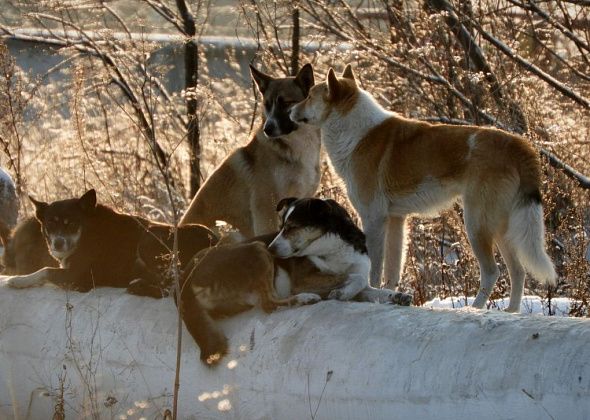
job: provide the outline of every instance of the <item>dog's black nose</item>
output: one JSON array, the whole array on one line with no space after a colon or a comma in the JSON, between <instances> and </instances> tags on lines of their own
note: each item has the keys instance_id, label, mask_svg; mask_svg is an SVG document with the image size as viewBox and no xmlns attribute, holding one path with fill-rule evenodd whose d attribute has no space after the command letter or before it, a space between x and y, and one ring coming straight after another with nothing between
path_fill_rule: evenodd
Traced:
<instances>
[{"instance_id":1,"label":"dog's black nose","mask_svg":"<svg viewBox=\"0 0 590 420\"><path fill-rule=\"evenodd\" d=\"M274 125L270 124L265 124L263 132L269 137L272 137L274 133Z\"/></svg>"},{"instance_id":2,"label":"dog's black nose","mask_svg":"<svg viewBox=\"0 0 590 420\"><path fill-rule=\"evenodd\" d=\"M53 246L56 251L61 251L64 249L65 245L65 240L62 238L55 238L53 241Z\"/></svg>"}]
</instances>

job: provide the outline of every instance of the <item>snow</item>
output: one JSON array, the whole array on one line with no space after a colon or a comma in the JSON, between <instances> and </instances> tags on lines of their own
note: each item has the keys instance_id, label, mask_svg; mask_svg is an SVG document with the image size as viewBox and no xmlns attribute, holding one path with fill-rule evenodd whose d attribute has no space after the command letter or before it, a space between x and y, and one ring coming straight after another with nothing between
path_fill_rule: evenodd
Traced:
<instances>
[{"instance_id":1,"label":"snow","mask_svg":"<svg viewBox=\"0 0 590 420\"><path fill-rule=\"evenodd\" d=\"M494 310L420 308L362 303L328 301L300 308L284 309L269 315L253 310L221 323L231 343L231 354L215 369L203 367L191 338L184 332L179 408L180 419L403 419L523 419L527 418L582 419L590 413L590 321L583 319L509 314ZM155 418L171 405L174 376L177 315L171 299L154 300L125 294L122 290L104 288L85 294L61 291L50 286L17 291L0 285L0 418L50 419L55 404L51 397L59 391L59 377L65 375L66 418L88 417L93 404L102 417L120 419Z\"/></svg>"},{"instance_id":2,"label":"snow","mask_svg":"<svg viewBox=\"0 0 590 420\"><path fill-rule=\"evenodd\" d=\"M560 297L551 299L551 307L549 307L549 301L538 296L523 296L522 300L520 314L567 316L568 316L572 303L580 303L580 302L567 298ZM444 308L448 309L459 308L463 308L473 303L475 297L448 297L444 299L436 298L422 305L426 308ZM488 307L492 310L504 310L509 306L510 298L495 299Z\"/></svg>"}]
</instances>

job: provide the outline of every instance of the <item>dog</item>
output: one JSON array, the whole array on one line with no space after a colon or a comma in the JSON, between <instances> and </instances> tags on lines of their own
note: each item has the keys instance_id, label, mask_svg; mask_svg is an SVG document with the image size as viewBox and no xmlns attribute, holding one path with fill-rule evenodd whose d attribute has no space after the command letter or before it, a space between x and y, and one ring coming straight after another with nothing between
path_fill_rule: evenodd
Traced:
<instances>
[{"instance_id":1,"label":"dog","mask_svg":"<svg viewBox=\"0 0 590 420\"><path fill-rule=\"evenodd\" d=\"M85 293L95 287L111 287L128 288L132 280L142 276L153 278L162 273L159 267L162 261L158 261L159 256L172 248L171 226L151 222L147 219L118 212L107 206L97 203L95 190L91 189L80 197L47 203L30 198L36 208L35 216L39 223L50 254L60 263L60 267L46 267L27 275L9 276L6 280L9 287L22 288L37 286L49 282L61 287ZM201 225L187 225L180 230L178 236L179 259L186 264L195 253L204 248L215 244L217 239L213 232ZM130 293L159 297L153 286L145 291L136 286L131 288Z\"/></svg>"},{"instance_id":2,"label":"dog","mask_svg":"<svg viewBox=\"0 0 590 420\"><path fill-rule=\"evenodd\" d=\"M226 244L200 251L186 269L181 294L181 314L187 328L201 350L201 360L209 365L217 363L227 352L227 338L214 322L214 318L231 316L249 309L259 303L265 312L271 312L279 306L310 304L325 299L351 300L409 305L412 296L385 289L374 289L368 283L370 262L367 253L364 234L354 223L344 208L334 201L311 198L285 198L278 203L277 210L282 216L282 226L279 232L263 235L243 242Z\"/></svg>"},{"instance_id":3,"label":"dog","mask_svg":"<svg viewBox=\"0 0 590 420\"><path fill-rule=\"evenodd\" d=\"M19 275L30 274L44 267L59 267L59 262L54 258L50 254L43 234L40 222L34 217L27 217L16 226L16 229L8 234L7 242L2 259L4 268L3 274L12 275Z\"/></svg>"},{"instance_id":4,"label":"dog","mask_svg":"<svg viewBox=\"0 0 590 420\"><path fill-rule=\"evenodd\" d=\"M250 66L251 75L263 97L264 121L248 144L233 151L204 183L193 199L179 224L199 223L213 228L217 220L225 221L248 237L277 231L278 219L273 206L279 199L290 196L313 196L318 188L320 179L320 143L319 130L308 125L293 123L289 117L290 107L305 98L314 81L313 67L306 63L294 77L274 78Z\"/></svg>"},{"instance_id":5,"label":"dog","mask_svg":"<svg viewBox=\"0 0 590 420\"><path fill-rule=\"evenodd\" d=\"M17 197L15 184L10 174L0 167L0 240L5 250L9 241L10 233L17 223L19 202Z\"/></svg>"},{"instance_id":6,"label":"dog","mask_svg":"<svg viewBox=\"0 0 590 420\"><path fill-rule=\"evenodd\" d=\"M399 281L405 255L406 219L413 214L435 215L461 197L467 234L480 268L480 285L473 307L484 308L499 274L494 257L494 243L498 246L508 268L512 286L508 311L519 312L524 286L525 269L541 283L556 284L556 271L544 248L543 210L541 203L541 170L538 154L525 139L494 128L432 124L399 116L382 108L369 93L358 87L352 68L348 65L339 79L331 68L325 81L314 86L306 99L292 108L290 116L296 122L320 126L322 140L334 168L344 181L351 202L360 216L366 235L371 265L371 285L380 285L383 263L384 246L386 250L385 279L388 287L395 287Z\"/></svg>"}]
</instances>

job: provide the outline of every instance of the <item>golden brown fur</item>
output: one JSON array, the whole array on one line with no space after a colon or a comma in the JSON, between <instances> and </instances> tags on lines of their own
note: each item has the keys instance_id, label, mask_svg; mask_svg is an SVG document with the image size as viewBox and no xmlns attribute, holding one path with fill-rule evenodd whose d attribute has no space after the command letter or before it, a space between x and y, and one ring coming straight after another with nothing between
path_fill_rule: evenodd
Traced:
<instances>
[{"instance_id":1,"label":"golden brown fur","mask_svg":"<svg viewBox=\"0 0 590 420\"><path fill-rule=\"evenodd\" d=\"M246 146L238 148L229 155L206 181L191 202L180 224L199 223L213 228L217 220L226 221L248 237L276 231L278 224L278 219L275 210L276 203L282 198L292 196L313 196L319 184L319 160L320 142L318 129L306 125L296 126L288 119L288 109L292 104L304 99L313 81L313 70L310 65L305 65L296 77L273 78L253 68L252 75L263 95L266 119ZM289 123L285 125L285 117Z\"/></svg>"}]
</instances>

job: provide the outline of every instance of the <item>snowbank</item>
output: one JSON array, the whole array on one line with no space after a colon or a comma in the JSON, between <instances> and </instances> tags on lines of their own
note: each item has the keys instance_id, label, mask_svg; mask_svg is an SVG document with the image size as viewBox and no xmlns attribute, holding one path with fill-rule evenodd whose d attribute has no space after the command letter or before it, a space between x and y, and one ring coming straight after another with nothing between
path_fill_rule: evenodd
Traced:
<instances>
[{"instance_id":1,"label":"snowbank","mask_svg":"<svg viewBox=\"0 0 590 420\"><path fill-rule=\"evenodd\" d=\"M550 306L548 300L535 295L529 296L525 295L522 299L521 304L520 313L525 314L563 316L568 316L572 304L580 304L582 302L562 297L551 299ZM448 297L444 299L436 298L423 304L424 308L451 309L463 308L472 304L476 297ZM492 310L504 310L509 306L510 298L495 299L490 308Z\"/></svg>"},{"instance_id":2,"label":"snowbank","mask_svg":"<svg viewBox=\"0 0 590 420\"><path fill-rule=\"evenodd\" d=\"M409 308L362 303L324 302L306 307L282 310L269 316L253 311L222 323L231 342L232 354L216 369L205 368L198 359L198 353L186 331L183 352L180 401L180 419L405 419L527 419L531 418L580 419L590 414L590 321L575 319L507 314L495 311L454 310ZM155 300L127 295L117 289L103 289L87 294L69 293L49 287L16 291L0 286L0 418L50 419L62 377L68 418L80 418L96 409L105 418L154 418L171 404L174 375L176 332L176 313L172 300Z\"/></svg>"}]
</instances>

